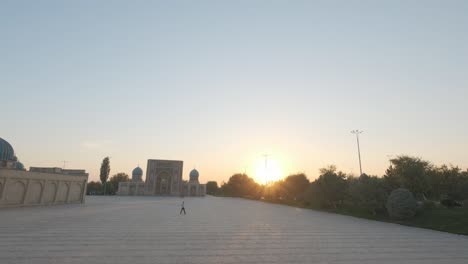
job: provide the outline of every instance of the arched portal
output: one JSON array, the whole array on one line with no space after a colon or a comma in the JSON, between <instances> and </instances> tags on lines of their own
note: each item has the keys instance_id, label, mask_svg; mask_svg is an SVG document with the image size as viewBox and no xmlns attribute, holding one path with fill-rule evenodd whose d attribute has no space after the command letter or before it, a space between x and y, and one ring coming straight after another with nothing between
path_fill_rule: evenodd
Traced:
<instances>
[{"instance_id":1,"label":"arched portal","mask_svg":"<svg viewBox=\"0 0 468 264\"><path fill-rule=\"evenodd\" d=\"M163 195L169 195L171 194L171 190L172 178L167 172L163 171L157 177L156 184L156 188L155 192L158 194Z\"/></svg>"}]
</instances>

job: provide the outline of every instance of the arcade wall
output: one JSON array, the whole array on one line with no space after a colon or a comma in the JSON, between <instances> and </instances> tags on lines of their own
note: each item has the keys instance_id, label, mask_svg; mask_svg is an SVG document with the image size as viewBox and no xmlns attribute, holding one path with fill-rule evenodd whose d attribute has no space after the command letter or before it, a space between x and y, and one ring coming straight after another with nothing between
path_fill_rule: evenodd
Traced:
<instances>
[{"instance_id":1,"label":"arcade wall","mask_svg":"<svg viewBox=\"0 0 468 264\"><path fill-rule=\"evenodd\" d=\"M86 190L87 176L78 176L49 173L32 172L0 168L0 208L5 207L14 207L44 205L51 205L75 203L84 203Z\"/></svg>"}]
</instances>

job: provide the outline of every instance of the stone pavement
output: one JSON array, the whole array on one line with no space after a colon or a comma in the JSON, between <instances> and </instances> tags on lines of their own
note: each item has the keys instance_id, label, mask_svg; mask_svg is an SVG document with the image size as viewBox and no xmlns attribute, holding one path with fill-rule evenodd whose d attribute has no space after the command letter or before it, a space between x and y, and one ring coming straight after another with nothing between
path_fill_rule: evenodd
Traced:
<instances>
[{"instance_id":1,"label":"stone pavement","mask_svg":"<svg viewBox=\"0 0 468 264\"><path fill-rule=\"evenodd\" d=\"M468 237L326 213L235 198L208 197L202 198L184 198L188 215L179 215L181 198L163 197L87 197L84 205L64 205L47 207L14 208L0 209L0 264L19 263L41 264L46 263L129 263L133 264L148 263L357 263L468 263Z\"/></svg>"}]
</instances>

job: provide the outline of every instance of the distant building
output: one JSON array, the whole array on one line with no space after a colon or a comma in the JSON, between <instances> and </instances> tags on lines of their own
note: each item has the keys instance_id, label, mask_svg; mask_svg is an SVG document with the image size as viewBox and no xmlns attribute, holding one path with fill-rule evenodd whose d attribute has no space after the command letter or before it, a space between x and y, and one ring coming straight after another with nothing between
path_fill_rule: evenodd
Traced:
<instances>
[{"instance_id":1,"label":"distant building","mask_svg":"<svg viewBox=\"0 0 468 264\"><path fill-rule=\"evenodd\" d=\"M132 181L135 182L142 182L143 171L139 166L135 168L132 172Z\"/></svg>"},{"instance_id":2,"label":"distant building","mask_svg":"<svg viewBox=\"0 0 468 264\"><path fill-rule=\"evenodd\" d=\"M70 203L83 203L84 201L88 174L83 170L67 170L59 168L49 168L31 167L29 171L26 171L24 166L15 155L13 147L5 140L0 137L0 207L12 207L38 205L48 205Z\"/></svg>"},{"instance_id":3,"label":"distant building","mask_svg":"<svg viewBox=\"0 0 468 264\"><path fill-rule=\"evenodd\" d=\"M206 193L206 185L204 184L200 184L198 179L199 177L199 172L195 169L194 169L190 172L189 177L189 181L187 182L183 182L183 193L187 196L204 196Z\"/></svg>"},{"instance_id":4,"label":"distant building","mask_svg":"<svg viewBox=\"0 0 468 264\"><path fill-rule=\"evenodd\" d=\"M206 188L204 184L200 184L198 180L199 173L195 170L191 170L189 183L182 180L183 161L169 160L159 160L149 159L147 165L146 178L144 183L140 177L143 173L142 169L138 167L132 171L132 182L119 182L118 195L138 195L161 196L204 196L206 193Z\"/></svg>"},{"instance_id":5,"label":"distant building","mask_svg":"<svg viewBox=\"0 0 468 264\"><path fill-rule=\"evenodd\" d=\"M30 167L29 171L32 172L46 173L59 174L69 175L76 176L86 176L87 178L88 174L85 170L77 169L64 169L56 167Z\"/></svg>"},{"instance_id":6,"label":"distant building","mask_svg":"<svg viewBox=\"0 0 468 264\"><path fill-rule=\"evenodd\" d=\"M7 169L20 170L24 170L24 165L20 162L19 162L17 157L15 155L13 147L5 140L1 138L0 139L0 168Z\"/></svg>"}]
</instances>

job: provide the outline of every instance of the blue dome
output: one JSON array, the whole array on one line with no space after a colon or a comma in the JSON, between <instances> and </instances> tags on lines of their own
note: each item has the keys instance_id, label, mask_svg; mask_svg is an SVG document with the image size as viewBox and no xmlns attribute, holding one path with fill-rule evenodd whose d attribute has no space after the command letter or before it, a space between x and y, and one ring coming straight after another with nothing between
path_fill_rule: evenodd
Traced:
<instances>
[{"instance_id":1,"label":"blue dome","mask_svg":"<svg viewBox=\"0 0 468 264\"><path fill-rule=\"evenodd\" d=\"M1 138L0 139L0 160L5 161L3 160L12 161L14 160L14 151L11 145L5 140Z\"/></svg>"},{"instance_id":2,"label":"blue dome","mask_svg":"<svg viewBox=\"0 0 468 264\"><path fill-rule=\"evenodd\" d=\"M132 181L141 181L142 179L143 171L139 166L135 168L132 172Z\"/></svg>"},{"instance_id":3,"label":"blue dome","mask_svg":"<svg viewBox=\"0 0 468 264\"><path fill-rule=\"evenodd\" d=\"M16 169L19 170L25 170L24 165L20 162L16 162Z\"/></svg>"},{"instance_id":4,"label":"blue dome","mask_svg":"<svg viewBox=\"0 0 468 264\"><path fill-rule=\"evenodd\" d=\"M193 169L190 173L189 175L190 179L190 181L198 181L199 173L196 169Z\"/></svg>"}]
</instances>

